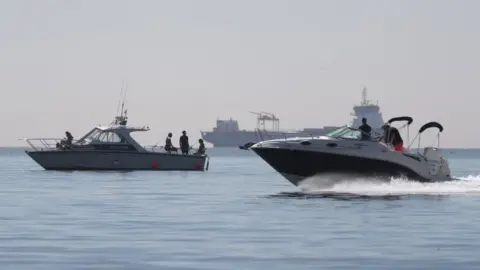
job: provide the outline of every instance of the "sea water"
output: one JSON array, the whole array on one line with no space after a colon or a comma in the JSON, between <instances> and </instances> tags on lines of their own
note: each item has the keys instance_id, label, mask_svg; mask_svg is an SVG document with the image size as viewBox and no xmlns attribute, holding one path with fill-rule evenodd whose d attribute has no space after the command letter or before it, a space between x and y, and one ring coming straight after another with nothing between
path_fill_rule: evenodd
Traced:
<instances>
[{"instance_id":1,"label":"sea water","mask_svg":"<svg viewBox=\"0 0 480 270\"><path fill-rule=\"evenodd\" d=\"M326 179L316 178L309 179L300 187L294 187L253 153L236 149L211 149L210 171L204 172L65 172L44 171L19 149L5 148L0 150L0 269L234 269L475 269L480 267L480 258L476 255L480 249L480 150L451 150L447 152L453 175L464 180L458 182L423 184L400 179L384 184L364 179L349 179L324 188L321 184Z\"/></svg>"}]
</instances>

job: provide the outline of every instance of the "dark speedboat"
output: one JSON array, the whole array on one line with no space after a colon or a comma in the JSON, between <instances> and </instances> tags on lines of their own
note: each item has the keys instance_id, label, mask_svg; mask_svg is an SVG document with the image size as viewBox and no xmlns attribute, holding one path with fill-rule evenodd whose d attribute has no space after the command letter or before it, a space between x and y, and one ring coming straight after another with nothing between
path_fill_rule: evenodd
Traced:
<instances>
[{"instance_id":1,"label":"dark speedboat","mask_svg":"<svg viewBox=\"0 0 480 270\"><path fill-rule=\"evenodd\" d=\"M425 147L421 154L419 149L415 154L409 150L395 151L393 146L380 141L379 139L361 140L361 131L350 127L344 126L324 136L270 140L257 143L249 148L253 151L278 172L296 186L304 179L315 175L330 174L352 174L358 176L379 176L386 179L393 177L403 177L422 182L429 182L453 180L447 160L443 157L442 152L438 147ZM440 134L443 130L443 126L436 122L429 122L422 126L417 134L420 150L420 136L426 130L432 128L438 129ZM407 121L407 128L414 120L410 117L397 117L391 119L389 123L401 121Z\"/></svg>"}]
</instances>

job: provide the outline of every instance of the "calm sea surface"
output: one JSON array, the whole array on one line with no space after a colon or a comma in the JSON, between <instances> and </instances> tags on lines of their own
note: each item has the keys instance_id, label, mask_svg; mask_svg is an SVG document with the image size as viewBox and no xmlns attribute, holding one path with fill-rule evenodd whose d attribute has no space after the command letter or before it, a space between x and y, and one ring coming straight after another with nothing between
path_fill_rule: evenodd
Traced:
<instances>
[{"instance_id":1,"label":"calm sea surface","mask_svg":"<svg viewBox=\"0 0 480 270\"><path fill-rule=\"evenodd\" d=\"M54 172L44 171L24 154L22 149L0 148L0 269L220 269L456 269L480 269L480 150L451 150L448 155L453 174L466 180L452 183L428 184L413 183L398 179L390 184L373 184L364 179L356 179L333 186L329 191L330 196L312 195L317 191L312 184L302 193L252 153L235 149L212 149L209 172Z\"/></svg>"}]
</instances>

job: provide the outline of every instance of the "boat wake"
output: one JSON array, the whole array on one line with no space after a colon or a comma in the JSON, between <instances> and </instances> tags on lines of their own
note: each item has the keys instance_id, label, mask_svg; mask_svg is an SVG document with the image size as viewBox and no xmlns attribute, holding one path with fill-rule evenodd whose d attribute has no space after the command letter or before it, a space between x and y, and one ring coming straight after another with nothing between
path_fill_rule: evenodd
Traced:
<instances>
[{"instance_id":1,"label":"boat wake","mask_svg":"<svg viewBox=\"0 0 480 270\"><path fill-rule=\"evenodd\" d=\"M363 198L367 199L398 199L408 196L436 196L460 194L476 195L480 195L480 175L476 176L458 177L458 181L441 182L431 183L422 183L400 178L395 178L388 182L373 178L359 178L343 177L340 175L333 175L331 176L316 176L305 179L299 184L300 192L283 192L269 197L280 198L301 198L305 199L318 198L327 198L332 197L342 199L359 199Z\"/></svg>"}]
</instances>

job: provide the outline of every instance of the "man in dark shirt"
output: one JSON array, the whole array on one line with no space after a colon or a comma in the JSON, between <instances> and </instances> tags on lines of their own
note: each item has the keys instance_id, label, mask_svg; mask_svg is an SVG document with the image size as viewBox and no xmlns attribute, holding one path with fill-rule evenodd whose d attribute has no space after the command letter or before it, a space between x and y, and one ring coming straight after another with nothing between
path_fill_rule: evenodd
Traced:
<instances>
[{"instance_id":1,"label":"man in dark shirt","mask_svg":"<svg viewBox=\"0 0 480 270\"><path fill-rule=\"evenodd\" d=\"M183 154L187 155L189 152L190 147L188 139L188 136L186 135L186 131L182 131L182 136L180 138L179 142L182 153Z\"/></svg>"},{"instance_id":2,"label":"man in dark shirt","mask_svg":"<svg viewBox=\"0 0 480 270\"><path fill-rule=\"evenodd\" d=\"M366 118L362 118L362 125L358 128L361 132L362 130L361 136L361 140L370 140L371 138L371 134L372 128L367 124L367 120Z\"/></svg>"}]
</instances>

